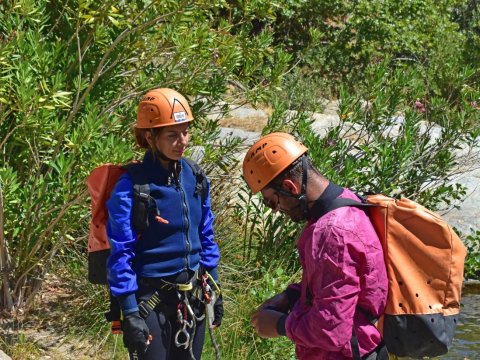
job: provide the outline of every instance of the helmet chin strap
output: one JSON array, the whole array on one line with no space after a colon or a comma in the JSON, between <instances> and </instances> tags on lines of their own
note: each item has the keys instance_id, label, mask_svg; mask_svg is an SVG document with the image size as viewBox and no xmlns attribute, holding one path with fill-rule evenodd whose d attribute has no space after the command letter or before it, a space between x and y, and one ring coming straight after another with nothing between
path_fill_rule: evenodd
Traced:
<instances>
[{"instance_id":1,"label":"helmet chin strap","mask_svg":"<svg viewBox=\"0 0 480 360\"><path fill-rule=\"evenodd\" d=\"M171 162L175 162L177 161L166 156L160 151L155 147L156 148L151 148L152 154L153 152L154 157L156 157L163 161L171 163Z\"/></svg>"},{"instance_id":2,"label":"helmet chin strap","mask_svg":"<svg viewBox=\"0 0 480 360\"><path fill-rule=\"evenodd\" d=\"M303 156L302 157L302 180L301 193L298 199L300 202L301 209L305 219L308 219L310 215L309 210L307 204L307 194L306 196L307 188L307 163L305 155Z\"/></svg>"},{"instance_id":3,"label":"helmet chin strap","mask_svg":"<svg viewBox=\"0 0 480 360\"><path fill-rule=\"evenodd\" d=\"M155 142L153 142L153 144L149 142L150 146L150 151L153 153L154 157L157 157L166 162L175 162L176 160L171 159L166 156L160 151L158 149L155 144ZM155 135L152 128L151 130L150 128L150 133L152 138L155 139Z\"/></svg>"},{"instance_id":4,"label":"helmet chin strap","mask_svg":"<svg viewBox=\"0 0 480 360\"><path fill-rule=\"evenodd\" d=\"M173 162L176 160L171 159L166 156L161 152L157 150L155 150L155 152L158 156L161 159L165 161Z\"/></svg>"},{"instance_id":5,"label":"helmet chin strap","mask_svg":"<svg viewBox=\"0 0 480 360\"><path fill-rule=\"evenodd\" d=\"M290 197L296 198L299 202L298 204L288 209L289 212L298 209L296 208L301 208L304 219L308 220L310 217L310 212L307 205L307 198L306 194L307 190L307 161L305 156L302 156L302 178L301 191L300 195L294 195L280 188L275 188L279 193Z\"/></svg>"}]
</instances>

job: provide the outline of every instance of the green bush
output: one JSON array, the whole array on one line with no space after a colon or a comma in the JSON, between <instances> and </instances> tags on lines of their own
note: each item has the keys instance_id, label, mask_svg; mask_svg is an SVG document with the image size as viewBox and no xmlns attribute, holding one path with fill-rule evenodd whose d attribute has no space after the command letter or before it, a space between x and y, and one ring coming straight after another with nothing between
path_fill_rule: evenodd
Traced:
<instances>
[{"instance_id":1,"label":"green bush","mask_svg":"<svg viewBox=\"0 0 480 360\"><path fill-rule=\"evenodd\" d=\"M10 310L30 303L40 288L45 273L49 270L52 260L61 249L72 246L84 247L86 228L84 219L88 216L88 203L84 181L88 172L102 162L120 163L131 159L133 144L130 126L135 118L135 108L140 94L153 87L172 87L191 97L196 119L195 144L205 145L207 169L213 174L225 174L229 168L235 143L218 142L218 122L206 120L210 110L225 111L221 104L229 87L238 96L254 101L265 96L278 81L288 62L288 56L271 47L272 37L265 32L251 38L241 31L236 35L230 34L228 20L217 23L215 17L222 2L183 1L99 3L94 1L41 1L2 3L0 7L1 70L0 75L0 141L2 149L0 179L3 208L0 266L3 272L0 305Z\"/></svg>"},{"instance_id":2,"label":"green bush","mask_svg":"<svg viewBox=\"0 0 480 360\"><path fill-rule=\"evenodd\" d=\"M436 107L433 113L416 105L416 101L428 88L421 82L417 87L413 82L416 71L409 72L402 69L390 70L387 62L381 65L374 65L368 69L367 76L354 92L344 89L340 93L339 113L340 123L322 136L312 131L311 113L305 111L306 107L295 113L289 112L286 105L295 94L283 94L271 117L267 131L281 130L294 132L309 149L309 155L322 173L334 182L342 186L349 187L361 194L372 193L383 193L395 197L406 196L433 210L444 209L461 201L465 195L465 188L452 182L454 175L461 171L467 160L459 156L460 150L465 153L473 152L480 135L480 129L467 126L476 121L477 114L469 108L451 110L449 105L431 98ZM279 263L294 264L296 255L295 242L300 226L293 224L263 208L256 197L252 198L241 192L241 202L237 211L239 217L246 219L244 236L245 252L251 253L263 266L267 265L272 257ZM290 87L289 90L317 93L319 89ZM461 96L469 97L468 93Z\"/></svg>"},{"instance_id":3,"label":"green bush","mask_svg":"<svg viewBox=\"0 0 480 360\"><path fill-rule=\"evenodd\" d=\"M295 133L310 149L309 154L324 174L338 184L359 190L409 196L433 209L455 205L464 196L464 188L451 183L453 172L462 170L458 152L468 152L479 138L480 100L478 61L480 51L479 6L475 1L348 1L264 0L116 2L32 0L0 3L0 267L1 277L0 308L10 310L32 305L47 273L53 269L75 290L78 308L74 329L87 336L109 337L103 318L105 290L86 284L84 263L89 213L84 178L96 165L107 162L121 163L142 155L132 152L131 126L139 96L150 87L173 87L190 97L196 120L192 142L206 151L202 163L212 181L212 202L215 213L217 237L222 251L221 273L227 314L221 331L216 332L224 358L293 358L293 348L287 339L259 340L248 323L252 311L262 300L283 288L299 267L294 241L301 227L273 214L251 195L237 174L239 139L219 139L219 120L228 110L228 103L267 102L274 110L263 133L279 130ZM312 131L312 113L322 111L323 98L338 99L340 123L321 136ZM469 253L466 264L467 277L478 277L478 233L465 238ZM207 349L206 359L214 355Z\"/></svg>"},{"instance_id":4,"label":"green bush","mask_svg":"<svg viewBox=\"0 0 480 360\"><path fill-rule=\"evenodd\" d=\"M459 233L464 240L467 250L468 254L465 263L465 268L464 277L467 279L473 279L478 280L480 277L480 230L476 230L467 235L463 235Z\"/></svg>"}]
</instances>

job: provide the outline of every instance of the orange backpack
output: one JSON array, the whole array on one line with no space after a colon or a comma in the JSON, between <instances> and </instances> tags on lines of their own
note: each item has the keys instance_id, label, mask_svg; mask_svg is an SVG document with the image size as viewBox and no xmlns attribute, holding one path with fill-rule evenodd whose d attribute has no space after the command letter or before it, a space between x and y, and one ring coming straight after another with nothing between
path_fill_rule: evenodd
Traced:
<instances>
[{"instance_id":1,"label":"orange backpack","mask_svg":"<svg viewBox=\"0 0 480 360\"><path fill-rule=\"evenodd\" d=\"M87 178L86 182L91 198L91 218L88 241L88 281L94 284L106 284L106 261L110 253L110 246L106 232L106 228L108 217L108 211L106 207L106 203L110 196L112 190L121 175L127 171L125 166L110 164L104 164L94 169Z\"/></svg>"},{"instance_id":2,"label":"orange backpack","mask_svg":"<svg viewBox=\"0 0 480 360\"><path fill-rule=\"evenodd\" d=\"M449 225L439 216L413 201L406 198L397 200L381 195L369 195L360 203L354 200L341 198L334 199L330 205L328 211L345 206L358 206L366 209L383 246L388 279L388 294L385 312L377 322L377 326L382 334L389 353L402 357L432 357L447 353L452 342L460 309L461 291L466 250L465 246Z\"/></svg>"}]
</instances>

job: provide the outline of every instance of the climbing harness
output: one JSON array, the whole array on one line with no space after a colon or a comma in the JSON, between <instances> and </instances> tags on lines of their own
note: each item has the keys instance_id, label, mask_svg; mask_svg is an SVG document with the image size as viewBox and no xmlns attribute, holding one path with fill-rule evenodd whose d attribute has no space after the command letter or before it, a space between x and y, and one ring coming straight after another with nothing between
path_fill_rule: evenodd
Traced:
<instances>
[{"instance_id":1,"label":"climbing harness","mask_svg":"<svg viewBox=\"0 0 480 360\"><path fill-rule=\"evenodd\" d=\"M138 303L140 317L145 319L162 303L162 299L160 295L160 291L174 290L178 298L178 303L176 313L177 320L179 327L174 336L174 344L179 348L188 349L191 360L196 360L193 351L193 343L196 331L197 323L207 318L207 324L212 344L214 348L216 360L220 360L219 349L214 337L212 326L214 315L213 307L217 298L220 294L220 288L211 275L207 271L197 279L199 286L195 288L193 282L183 283L172 283L162 279L149 280L145 279L139 280L149 285L157 288L149 298ZM205 312L200 316L196 316L191 306L189 299L189 293L193 291L194 294L196 289L201 290L202 295L196 297L205 304Z\"/></svg>"},{"instance_id":2,"label":"climbing harness","mask_svg":"<svg viewBox=\"0 0 480 360\"><path fill-rule=\"evenodd\" d=\"M197 323L207 318L207 324L212 344L215 352L216 360L220 360L219 349L214 337L212 326L211 326L214 318L213 307L217 298L220 294L220 288L211 275L206 271L201 275L200 282L202 294L201 299L205 306L205 313L198 317L194 313L188 299L188 291L193 289L192 283L186 284L191 286L178 286L184 284L173 284L169 283L167 284L176 288L179 301L177 309L177 320L179 324L179 328L175 335L175 345L180 348L189 349L191 359L195 360L192 346L196 331L196 327ZM211 287L208 280L215 286L215 292ZM191 336L188 330L189 327L191 330Z\"/></svg>"},{"instance_id":3,"label":"climbing harness","mask_svg":"<svg viewBox=\"0 0 480 360\"><path fill-rule=\"evenodd\" d=\"M175 345L181 348L188 349L192 360L196 360L193 351L193 341L195 336L196 330L196 326L197 322L202 321L205 317L205 313L199 317L196 316L191 307L188 298L188 290L182 291L177 291L177 295L179 299L179 303L177 309L177 320L179 324L179 329L175 335ZM191 329L191 336L188 332L187 327Z\"/></svg>"},{"instance_id":4,"label":"climbing harness","mask_svg":"<svg viewBox=\"0 0 480 360\"><path fill-rule=\"evenodd\" d=\"M145 301L141 301L138 305L139 311L140 316L144 319L145 319L149 316L150 312L154 310L162 301L160 298L158 291L155 291L149 299Z\"/></svg>"}]
</instances>

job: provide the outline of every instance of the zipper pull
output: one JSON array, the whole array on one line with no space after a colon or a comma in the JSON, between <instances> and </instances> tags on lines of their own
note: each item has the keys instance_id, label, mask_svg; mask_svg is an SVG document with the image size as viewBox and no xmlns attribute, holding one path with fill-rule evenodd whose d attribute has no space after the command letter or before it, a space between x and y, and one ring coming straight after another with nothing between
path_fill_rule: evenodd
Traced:
<instances>
[{"instance_id":1,"label":"zipper pull","mask_svg":"<svg viewBox=\"0 0 480 360\"><path fill-rule=\"evenodd\" d=\"M158 208L154 209L156 210L155 220L158 222L165 224L169 224L169 221L160 216L160 212Z\"/></svg>"}]
</instances>

